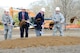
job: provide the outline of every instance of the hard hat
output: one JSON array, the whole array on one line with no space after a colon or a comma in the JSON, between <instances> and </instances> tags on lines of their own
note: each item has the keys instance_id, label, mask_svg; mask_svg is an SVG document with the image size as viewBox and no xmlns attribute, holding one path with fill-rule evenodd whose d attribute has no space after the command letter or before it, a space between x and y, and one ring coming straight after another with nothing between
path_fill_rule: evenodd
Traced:
<instances>
[{"instance_id":1,"label":"hard hat","mask_svg":"<svg viewBox=\"0 0 80 53\"><path fill-rule=\"evenodd\" d=\"M25 7L21 7L21 9L27 9Z\"/></svg>"},{"instance_id":2,"label":"hard hat","mask_svg":"<svg viewBox=\"0 0 80 53\"><path fill-rule=\"evenodd\" d=\"M41 11L45 12L45 8L41 8Z\"/></svg>"},{"instance_id":3,"label":"hard hat","mask_svg":"<svg viewBox=\"0 0 80 53\"><path fill-rule=\"evenodd\" d=\"M4 11L9 12L8 8L7 10Z\"/></svg>"},{"instance_id":4,"label":"hard hat","mask_svg":"<svg viewBox=\"0 0 80 53\"><path fill-rule=\"evenodd\" d=\"M4 11L9 12L9 9L8 8L4 8Z\"/></svg>"},{"instance_id":5,"label":"hard hat","mask_svg":"<svg viewBox=\"0 0 80 53\"><path fill-rule=\"evenodd\" d=\"M56 9L56 11L60 11L60 7L56 7L55 11Z\"/></svg>"}]
</instances>

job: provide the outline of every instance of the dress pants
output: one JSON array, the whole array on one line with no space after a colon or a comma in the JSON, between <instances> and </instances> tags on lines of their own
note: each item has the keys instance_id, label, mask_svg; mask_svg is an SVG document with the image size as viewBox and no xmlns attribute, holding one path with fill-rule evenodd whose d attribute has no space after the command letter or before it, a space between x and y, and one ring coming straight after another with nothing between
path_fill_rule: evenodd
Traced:
<instances>
[{"instance_id":1,"label":"dress pants","mask_svg":"<svg viewBox=\"0 0 80 53\"><path fill-rule=\"evenodd\" d=\"M21 38L28 37L28 26L29 28L28 24L26 24L21 27L20 28L20 36ZM25 32L25 37L24 34L24 30Z\"/></svg>"}]
</instances>

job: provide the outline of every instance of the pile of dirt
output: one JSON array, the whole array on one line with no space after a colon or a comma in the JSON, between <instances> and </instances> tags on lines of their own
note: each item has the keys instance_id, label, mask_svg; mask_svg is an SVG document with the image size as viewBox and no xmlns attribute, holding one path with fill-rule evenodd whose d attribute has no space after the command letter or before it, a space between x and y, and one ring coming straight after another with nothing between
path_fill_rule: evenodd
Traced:
<instances>
[{"instance_id":1,"label":"pile of dirt","mask_svg":"<svg viewBox=\"0 0 80 53\"><path fill-rule=\"evenodd\" d=\"M13 40L9 40L1 41L0 44L0 48L6 49L17 48L24 48L31 47L35 47L46 46L44 47L53 46L57 46L70 45L80 45L80 37L56 37L51 36L47 37L39 37L29 38L17 39Z\"/></svg>"}]
</instances>

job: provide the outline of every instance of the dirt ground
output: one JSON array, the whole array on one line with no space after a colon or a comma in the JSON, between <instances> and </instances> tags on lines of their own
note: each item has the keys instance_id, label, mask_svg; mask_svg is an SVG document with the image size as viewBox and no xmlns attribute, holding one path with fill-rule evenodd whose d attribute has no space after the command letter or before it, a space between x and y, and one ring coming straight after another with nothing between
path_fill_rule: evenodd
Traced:
<instances>
[{"instance_id":1,"label":"dirt ground","mask_svg":"<svg viewBox=\"0 0 80 53\"><path fill-rule=\"evenodd\" d=\"M50 46L58 46L71 45L80 45L80 37L68 37L70 36L66 37L54 36L44 36L42 37L38 37L26 38L20 39L8 40L0 41L0 48L3 49L8 49L21 48L34 47L38 47L43 46L47 47Z\"/></svg>"},{"instance_id":2,"label":"dirt ground","mask_svg":"<svg viewBox=\"0 0 80 53\"><path fill-rule=\"evenodd\" d=\"M35 32L35 30L34 29L30 29L29 32L29 38L20 39L20 35L19 32L20 34L19 29L16 30L13 30L12 39L13 40L4 40L4 37L3 30L0 30L0 49L8 49L21 48L35 47L45 46L44 47L52 46L50 47L55 46L61 46L70 45L68 46L72 45L70 46L75 45L80 45L80 29L68 29L65 31L64 32L64 36L62 37L59 36L59 32L58 31L57 36L53 36L52 33L53 35L53 30L51 30L45 29L44 31L44 35L43 33L42 37L36 37Z\"/></svg>"}]
</instances>

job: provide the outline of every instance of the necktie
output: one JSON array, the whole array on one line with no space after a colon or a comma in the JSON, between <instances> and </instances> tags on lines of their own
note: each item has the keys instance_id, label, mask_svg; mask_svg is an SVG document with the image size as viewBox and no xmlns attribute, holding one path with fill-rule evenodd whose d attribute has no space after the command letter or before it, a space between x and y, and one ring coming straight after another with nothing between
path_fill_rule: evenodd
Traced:
<instances>
[{"instance_id":1,"label":"necktie","mask_svg":"<svg viewBox=\"0 0 80 53\"><path fill-rule=\"evenodd\" d=\"M22 13L22 19L26 19L24 17L24 13Z\"/></svg>"}]
</instances>

